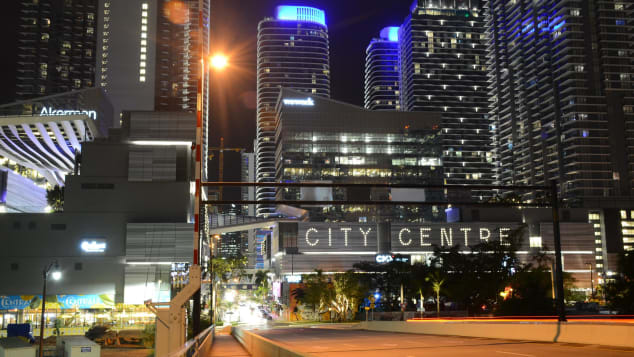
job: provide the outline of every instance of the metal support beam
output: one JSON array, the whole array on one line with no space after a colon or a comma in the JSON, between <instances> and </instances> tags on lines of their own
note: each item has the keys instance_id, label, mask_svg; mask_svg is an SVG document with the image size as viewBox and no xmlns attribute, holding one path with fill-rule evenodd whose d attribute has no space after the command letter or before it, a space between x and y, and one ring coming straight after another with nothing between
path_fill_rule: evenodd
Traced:
<instances>
[{"instance_id":1,"label":"metal support beam","mask_svg":"<svg viewBox=\"0 0 634 357\"><path fill-rule=\"evenodd\" d=\"M315 201L281 200L233 200L229 201L207 200L201 202L202 204L213 205L229 205L233 204L237 205L260 204L306 205L372 205L377 206L381 205L392 206L433 205L475 206L496 207L521 207L525 208L550 207L550 203L529 203L495 202L462 202L440 201L382 201L360 200L353 201L349 200Z\"/></svg>"},{"instance_id":2,"label":"metal support beam","mask_svg":"<svg viewBox=\"0 0 634 357\"><path fill-rule=\"evenodd\" d=\"M542 191L546 191L550 190L550 186L511 186L489 185L435 185L413 184L370 183L316 183L312 182L276 183L250 182L201 182L201 186L236 187L323 187L327 188L334 187L374 188L408 188L460 190L491 190L514 191L531 191L535 190Z\"/></svg>"}]
</instances>

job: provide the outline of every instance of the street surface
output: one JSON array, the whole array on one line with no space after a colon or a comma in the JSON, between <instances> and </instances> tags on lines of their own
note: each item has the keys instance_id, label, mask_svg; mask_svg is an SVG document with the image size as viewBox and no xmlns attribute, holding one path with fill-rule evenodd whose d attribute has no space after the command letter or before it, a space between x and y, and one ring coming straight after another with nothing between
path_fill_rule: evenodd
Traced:
<instances>
[{"instance_id":1,"label":"street surface","mask_svg":"<svg viewBox=\"0 0 634 357\"><path fill-rule=\"evenodd\" d=\"M366 331L346 329L308 328L288 328L251 331L286 346L296 352L309 353L316 356L359 356L368 357L379 356L384 357L453 356L536 357L567 356L581 357L588 356L634 356L634 350L625 348L615 348L602 346L503 340L493 339L461 337L424 335Z\"/></svg>"}]
</instances>

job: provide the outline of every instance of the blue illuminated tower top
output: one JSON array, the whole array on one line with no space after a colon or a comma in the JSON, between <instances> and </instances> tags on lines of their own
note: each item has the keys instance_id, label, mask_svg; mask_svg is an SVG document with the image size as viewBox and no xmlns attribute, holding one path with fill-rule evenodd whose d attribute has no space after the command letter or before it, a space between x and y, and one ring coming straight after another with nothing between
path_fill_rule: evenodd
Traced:
<instances>
[{"instance_id":1,"label":"blue illuminated tower top","mask_svg":"<svg viewBox=\"0 0 634 357\"><path fill-rule=\"evenodd\" d=\"M321 25L326 26L326 20L324 11L316 8L311 7L299 6L292 6L287 5L283 6L277 6L277 14L276 18L280 20L299 21L316 23Z\"/></svg>"},{"instance_id":2,"label":"blue illuminated tower top","mask_svg":"<svg viewBox=\"0 0 634 357\"><path fill-rule=\"evenodd\" d=\"M399 27L393 26L389 26L391 27L386 27L381 30L380 34L380 38L391 42L398 42L398 37Z\"/></svg>"}]
</instances>

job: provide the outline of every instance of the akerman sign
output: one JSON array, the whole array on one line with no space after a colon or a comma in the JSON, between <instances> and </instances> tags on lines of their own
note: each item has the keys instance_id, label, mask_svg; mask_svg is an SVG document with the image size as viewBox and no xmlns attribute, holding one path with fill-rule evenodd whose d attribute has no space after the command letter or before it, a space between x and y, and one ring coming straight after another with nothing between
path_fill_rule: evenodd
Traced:
<instances>
[{"instance_id":1,"label":"akerman sign","mask_svg":"<svg viewBox=\"0 0 634 357\"><path fill-rule=\"evenodd\" d=\"M449 247L457 245L465 248L489 241L506 241L520 225L516 223L431 223L427 224L392 224L390 233L391 252L433 252L434 246ZM301 252L377 252L377 224L317 223L300 223L298 233L298 247Z\"/></svg>"}]
</instances>

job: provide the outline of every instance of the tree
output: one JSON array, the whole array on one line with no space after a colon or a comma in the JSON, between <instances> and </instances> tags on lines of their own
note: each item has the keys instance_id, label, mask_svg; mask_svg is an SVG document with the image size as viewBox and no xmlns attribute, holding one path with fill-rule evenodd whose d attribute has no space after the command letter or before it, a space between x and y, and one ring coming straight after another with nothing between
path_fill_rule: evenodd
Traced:
<instances>
[{"instance_id":1,"label":"tree","mask_svg":"<svg viewBox=\"0 0 634 357\"><path fill-rule=\"evenodd\" d=\"M240 279L244 274L244 270L247 263L247 257L243 257L241 258L234 258L230 259L218 258L213 258L210 263L210 267L213 298L212 297L213 311L217 312L218 302L218 296L220 285L228 282L232 279ZM220 314L213 314L218 318Z\"/></svg>"},{"instance_id":2,"label":"tree","mask_svg":"<svg viewBox=\"0 0 634 357\"><path fill-rule=\"evenodd\" d=\"M504 290L513 274L522 268L516 253L522 242L525 225L510 232L504 241L483 241L478 244L471 246L469 254L463 254L464 248L457 245L449 248L435 247L433 265L438 267L445 278L445 294L465 307L468 315L477 314L484 308L496 306L500 291Z\"/></svg>"},{"instance_id":3,"label":"tree","mask_svg":"<svg viewBox=\"0 0 634 357\"><path fill-rule=\"evenodd\" d=\"M63 211L64 205L64 187L60 187L58 184L51 189L47 189L46 195L47 203L51 208L55 212L59 212Z\"/></svg>"},{"instance_id":4,"label":"tree","mask_svg":"<svg viewBox=\"0 0 634 357\"><path fill-rule=\"evenodd\" d=\"M612 281L608 282L605 287L606 299L610 308L617 311L622 314L634 314L634 253L629 252L620 254L617 274Z\"/></svg>"},{"instance_id":5,"label":"tree","mask_svg":"<svg viewBox=\"0 0 634 357\"><path fill-rule=\"evenodd\" d=\"M440 317L440 295L441 289L446 279L441 276L440 272L437 271L431 275L430 275L428 279L432 283L432 287L436 295L437 315L437 317Z\"/></svg>"},{"instance_id":6,"label":"tree","mask_svg":"<svg viewBox=\"0 0 634 357\"><path fill-rule=\"evenodd\" d=\"M316 269L314 274L304 276L304 288L303 290L304 294L302 302L304 304L312 307L313 313L317 313L317 310L322 311L327 305L327 295L329 291L328 284L322 270ZM319 313L319 319L321 319L321 313Z\"/></svg>"},{"instance_id":7,"label":"tree","mask_svg":"<svg viewBox=\"0 0 634 357\"><path fill-rule=\"evenodd\" d=\"M351 311L354 314L357 310L360 302L363 298L364 294L364 290L361 285L357 274L353 271L349 271L344 273L335 274L333 280L333 289L327 290L332 293L328 297L330 300L330 305L335 312L338 320L347 320L348 315Z\"/></svg>"}]
</instances>

